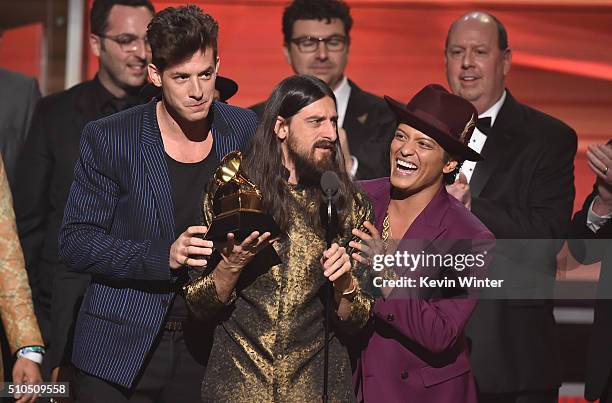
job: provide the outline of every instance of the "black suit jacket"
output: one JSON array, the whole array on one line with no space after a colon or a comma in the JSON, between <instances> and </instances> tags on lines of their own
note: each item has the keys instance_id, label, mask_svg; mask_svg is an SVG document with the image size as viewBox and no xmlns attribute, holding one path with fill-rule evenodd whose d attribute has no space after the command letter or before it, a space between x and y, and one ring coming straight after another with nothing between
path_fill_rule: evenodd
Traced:
<instances>
[{"instance_id":1,"label":"black suit jacket","mask_svg":"<svg viewBox=\"0 0 612 403\"><path fill-rule=\"evenodd\" d=\"M362 90L353 82L349 80L351 91L343 125L346 132L351 154L358 159L358 168L355 179L363 180L389 176L390 170L389 154L391 141L395 133L396 125L395 117L383 99ZM257 113L260 122L266 102L262 102L249 108Z\"/></svg>"},{"instance_id":2,"label":"black suit jacket","mask_svg":"<svg viewBox=\"0 0 612 403\"><path fill-rule=\"evenodd\" d=\"M33 111L41 95L39 90L37 81L33 78L0 68L0 153L3 159L6 173L12 189L14 186L16 165L19 153L25 141Z\"/></svg>"},{"instance_id":3,"label":"black suit jacket","mask_svg":"<svg viewBox=\"0 0 612 403\"><path fill-rule=\"evenodd\" d=\"M569 243L571 254L583 264L590 264L601 260L601 269L598 288L598 298L595 304L595 314L588 354L586 372L585 398L592 401L601 397L606 387L612 387L612 349L610 345L612 338L612 242L612 219L594 233L586 226L588 210L598 191L595 191L586 199L582 208L573 218Z\"/></svg>"},{"instance_id":4,"label":"black suit jacket","mask_svg":"<svg viewBox=\"0 0 612 403\"><path fill-rule=\"evenodd\" d=\"M92 80L77 85L65 91L42 98L35 109L29 133L17 166L15 187L13 192L17 223L35 304L36 311L43 336L48 341L50 329L50 310L53 280L57 271L66 269L60 260L58 252L58 236L71 183L73 179L74 166L79 154L79 144L82 130L87 123L101 117L99 94L99 82Z\"/></svg>"},{"instance_id":5,"label":"black suit jacket","mask_svg":"<svg viewBox=\"0 0 612 403\"><path fill-rule=\"evenodd\" d=\"M577 147L576 133L562 122L516 101L509 92L482 151L485 160L477 164L470 182L472 197L472 211L493 233L497 239L517 239L503 253L511 258L509 267L514 269L512 275L517 294L531 295L528 299L496 300L481 299L467 327L467 334L472 346L471 360L480 393L506 393L556 389L561 383L560 361L551 301L545 299L554 284L556 265L556 254L562 243L554 240L547 249L531 248L528 239L564 239L569 228L575 193L574 189L573 162ZM530 275L537 272L542 275L544 284L530 294ZM495 259L489 271L495 272ZM521 282L522 272L528 280Z\"/></svg>"}]
</instances>

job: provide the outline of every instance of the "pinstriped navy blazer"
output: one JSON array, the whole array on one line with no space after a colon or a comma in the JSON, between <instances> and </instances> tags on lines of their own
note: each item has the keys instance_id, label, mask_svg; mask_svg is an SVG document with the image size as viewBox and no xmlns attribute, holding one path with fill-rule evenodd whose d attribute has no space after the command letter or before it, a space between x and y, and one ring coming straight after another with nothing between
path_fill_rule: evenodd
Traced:
<instances>
[{"instance_id":1,"label":"pinstriped navy blazer","mask_svg":"<svg viewBox=\"0 0 612 403\"><path fill-rule=\"evenodd\" d=\"M174 296L170 289L169 249L174 240L174 221L171 188L161 134L157 122L154 100L148 103L90 123L84 129L81 140L81 148L59 238L59 252L66 265L74 271L93 273L93 277L84 297L76 324L73 354L73 363L84 372L129 388L138 374L147 355L160 331L171 300ZM232 150L247 148L256 129L257 119L254 112L221 103L215 102L211 108L215 151L220 158Z\"/></svg>"}]
</instances>

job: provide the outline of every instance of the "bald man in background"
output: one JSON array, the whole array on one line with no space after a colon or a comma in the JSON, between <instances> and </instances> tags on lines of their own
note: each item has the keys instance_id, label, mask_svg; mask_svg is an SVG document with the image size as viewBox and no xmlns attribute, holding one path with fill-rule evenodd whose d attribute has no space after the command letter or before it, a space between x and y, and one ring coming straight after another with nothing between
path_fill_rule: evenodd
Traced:
<instances>
[{"instance_id":1,"label":"bald man in background","mask_svg":"<svg viewBox=\"0 0 612 403\"><path fill-rule=\"evenodd\" d=\"M448 192L464 203L493 233L498 240L513 240L497 242L507 247L500 259L509 263L501 273L517 287L506 301L481 299L468 325L466 333L471 343L471 360L481 403L552 403L557 401L561 379L559 349L555 328L552 302L549 298L554 282L556 267L556 254L562 243L558 241L546 242L547 247L537 251L530 239L563 239L568 232L575 193L574 189L573 162L577 146L576 133L564 123L517 101L505 86L505 79L510 70L512 57L505 26L492 15L480 12L469 12L451 24L446 42L445 57L447 79L452 92L473 103L479 114L479 122L468 145L484 157L484 161L463 163L458 181L448 187ZM536 287L530 280L534 278L543 279ZM494 258L490 272L497 270ZM530 296L519 299L518 295Z\"/></svg>"}]
</instances>

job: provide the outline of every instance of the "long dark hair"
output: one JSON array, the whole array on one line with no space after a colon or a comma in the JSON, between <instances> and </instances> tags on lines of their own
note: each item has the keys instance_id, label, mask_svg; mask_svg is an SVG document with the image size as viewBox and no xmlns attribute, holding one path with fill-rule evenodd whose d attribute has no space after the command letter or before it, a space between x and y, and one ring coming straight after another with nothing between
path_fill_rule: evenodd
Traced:
<instances>
[{"instance_id":1,"label":"long dark hair","mask_svg":"<svg viewBox=\"0 0 612 403\"><path fill-rule=\"evenodd\" d=\"M288 121L303 108L327 96L336 101L332 90L321 80L313 76L295 75L285 79L276 86L267 102L250 149L244 160L244 169L250 179L261 188L263 196L263 206L266 212L272 215L282 230L287 233L292 222L291 212L294 201L290 196L287 184L288 173L283 164L283 155L280 142L274 130L278 115ZM348 176L338 138L335 143L334 169L340 178L340 198L336 204L338 213L338 222L343 225L353 202L359 202L356 198L357 189ZM323 230L320 209L323 194L318 185L305 187L309 200L313 201L311 210L306 212L308 221L320 234Z\"/></svg>"}]
</instances>

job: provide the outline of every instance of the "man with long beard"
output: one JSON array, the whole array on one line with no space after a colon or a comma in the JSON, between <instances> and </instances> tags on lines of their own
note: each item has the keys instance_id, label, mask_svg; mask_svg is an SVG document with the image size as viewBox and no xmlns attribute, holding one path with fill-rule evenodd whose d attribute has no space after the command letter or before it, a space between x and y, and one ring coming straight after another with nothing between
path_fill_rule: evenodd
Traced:
<instances>
[{"instance_id":1,"label":"man with long beard","mask_svg":"<svg viewBox=\"0 0 612 403\"><path fill-rule=\"evenodd\" d=\"M186 299L193 313L204 319L221 321L215 332L214 342L202 389L202 400L217 402L286 402L320 400L323 391L324 345L324 316L323 289L328 280L333 283L335 297L332 303L333 333L329 340L329 400L346 402L355 400L351 384L351 370L348 354L341 341L342 333L359 330L369 319L372 301L361 289L362 267L354 265L346 246L351 239L351 228L363 226L364 221L372 219L372 208L366 197L355 188L345 172L337 135L337 113L334 92L322 81L312 76L293 76L282 81L272 93L244 164L246 175L261 188L263 209L274 217L281 230L280 240L273 245L282 263L276 264L267 258L270 233L253 233L238 245L232 234L228 234L228 242L216 248L222 258L212 272L187 286ZM340 178L340 199L336 202L339 226L331 248L326 248L324 220L320 218L321 194L319 180L324 170L334 170ZM210 199L204 201L206 226L210 223Z\"/></svg>"}]
</instances>

